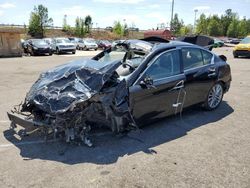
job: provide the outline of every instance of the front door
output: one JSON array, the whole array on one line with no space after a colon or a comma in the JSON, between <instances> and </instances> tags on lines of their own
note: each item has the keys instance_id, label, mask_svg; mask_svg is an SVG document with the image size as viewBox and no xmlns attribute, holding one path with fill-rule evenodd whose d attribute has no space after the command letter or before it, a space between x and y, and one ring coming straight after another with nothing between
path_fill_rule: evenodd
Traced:
<instances>
[{"instance_id":1,"label":"front door","mask_svg":"<svg viewBox=\"0 0 250 188\"><path fill-rule=\"evenodd\" d=\"M179 50L173 50L164 52L156 57L153 61L149 63L148 68L143 72L141 77L136 81L134 85L129 88L130 96L130 105L133 116L138 125L145 124L162 118L175 113L179 110L182 104L182 100L184 91L184 87L185 75L181 73L180 58L180 54ZM141 84L145 78L152 79L153 83L150 85L145 85L147 86ZM177 100L179 95L179 101Z\"/></svg>"}]
</instances>

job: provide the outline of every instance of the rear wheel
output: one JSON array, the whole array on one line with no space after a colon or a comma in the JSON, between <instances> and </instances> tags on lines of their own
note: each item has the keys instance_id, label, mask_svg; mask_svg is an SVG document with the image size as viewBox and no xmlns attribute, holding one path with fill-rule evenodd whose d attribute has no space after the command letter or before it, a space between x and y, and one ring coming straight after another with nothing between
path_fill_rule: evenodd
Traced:
<instances>
[{"instance_id":1,"label":"rear wheel","mask_svg":"<svg viewBox=\"0 0 250 188\"><path fill-rule=\"evenodd\" d=\"M72 54L75 54L77 52L73 51Z\"/></svg>"},{"instance_id":2,"label":"rear wheel","mask_svg":"<svg viewBox=\"0 0 250 188\"><path fill-rule=\"evenodd\" d=\"M205 103L204 101L204 105L205 109L209 110L213 110L217 108L220 104L223 98L223 93L224 95L223 88L223 87L221 83L217 83L209 90Z\"/></svg>"}]
</instances>

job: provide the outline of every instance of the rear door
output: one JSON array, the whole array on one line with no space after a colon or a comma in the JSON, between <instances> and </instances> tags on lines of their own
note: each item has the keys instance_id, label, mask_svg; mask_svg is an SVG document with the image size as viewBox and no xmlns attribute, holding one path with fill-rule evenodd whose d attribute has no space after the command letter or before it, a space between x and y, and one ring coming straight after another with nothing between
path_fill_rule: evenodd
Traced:
<instances>
[{"instance_id":1,"label":"rear door","mask_svg":"<svg viewBox=\"0 0 250 188\"><path fill-rule=\"evenodd\" d=\"M138 124L143 124L151 122L164 117L168 115L176 113L179 109L181 105L181 98L178 102L177 100L180 93L184 88L185 75L181 71L180 54L180 50L173 50L164 52L156 57L153 61L149 63L148 68L141 74L142 76L136 81L134 85L129 88L130 94L130 108L131 106L133 116ZM144 78L149 78L153 80L153 85L147 87L143 87L139 84Z\"/></svg>"},{"instance_id":2,"label":"rear door","mask_svg":"<svg viewBox=\"0 0 250 188\"><path fill-rule=\"evenodd\" d=\"M187 93L184 107L203 102L205 99L209 90L215 82L217 77L217 73L218 71L216 66L213 62L213 58L214 58L213 54L205 50L200 49L200 48L191 47L187 47L182 49L182 57L184 73L186 77L185 86L186 91Z\"/></svg>"}]
</instances>

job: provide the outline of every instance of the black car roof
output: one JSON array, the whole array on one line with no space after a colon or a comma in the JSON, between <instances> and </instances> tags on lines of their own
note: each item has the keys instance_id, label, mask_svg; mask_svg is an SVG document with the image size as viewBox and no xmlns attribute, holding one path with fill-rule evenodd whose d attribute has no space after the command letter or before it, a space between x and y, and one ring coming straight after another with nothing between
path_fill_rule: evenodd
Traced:
<instances>
[{"instance_id":1,"label":"black car roof","mask_svg":"<svg viewBox=\"0 0 250 188\"><path fill-rule=\"evenodd\" d=\"M196 45L184 42L178 41L169 41L169 43L159 43L154 46L152 50L168 49L169 47L169 49L178 47L189 46L195 46L199 47Z\"/></svg>"}]
</instances>

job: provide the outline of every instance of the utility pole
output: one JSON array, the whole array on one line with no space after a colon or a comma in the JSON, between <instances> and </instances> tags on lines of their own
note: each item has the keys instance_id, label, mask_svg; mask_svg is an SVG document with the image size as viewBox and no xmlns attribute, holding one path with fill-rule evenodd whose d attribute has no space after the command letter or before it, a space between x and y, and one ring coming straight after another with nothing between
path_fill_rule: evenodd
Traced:
<instances>
[{"instance_id":1,"label":"utility pole","mask_svg":"<svg viewBox=\"0 0 250 188\"><path fill-rule=\"evenodd\" d=\"M193 29L193 33L195 33L196 23L196 18L198 10L199 9L195 9L194 12L195 12L194 25Z\"/></svg>"},{"instance_id":2,"label":"utility pole","mask_svg":"<svg viewBox=\"0 0 250 188\"><path fill-rule=\"evenodd\" d=\"M174 13L174 0L172 0L172 4L171 15L170 30L172 34L173 28L172 24Z\"/></svg>"}]
</instances>

